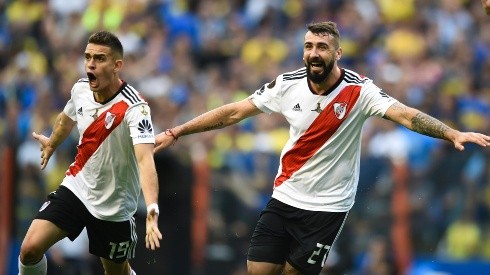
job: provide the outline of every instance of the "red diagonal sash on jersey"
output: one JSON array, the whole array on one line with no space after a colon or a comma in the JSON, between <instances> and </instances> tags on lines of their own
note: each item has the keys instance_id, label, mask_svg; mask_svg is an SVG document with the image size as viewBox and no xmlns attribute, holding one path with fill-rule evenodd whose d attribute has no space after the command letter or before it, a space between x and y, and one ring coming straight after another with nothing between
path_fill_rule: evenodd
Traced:
<instances>
[{"instance_id":1,"label":"red diagonal sash on jersey","mask_svg":"<svg viewBox=\"0 0 490 275\"><path fill-rule=\"evenodd\" d=\"M75 161L69 168L65 175L75 176L79 172L80 172L88 160L94 153L109 135L123 120L125 113L129 106L126 102L120 101L104 112L91 124L87 128L84 132L82 139L79 145ZM107 124L109 129L106 128L106 119L108 111L115 116L111 124Z\"/></svg>"},{"instance_id":2,"label":"red diagonal sash on jersey","mask_svg":"<svg viewBox=\"0 0 490 275\"><path fill-rule=\"evenodd\" d=\"M359 98L361 86L353 85L344 88L325 108L318 116L290 150L286 152L282 159L282 172L276 179L274 184L276 188L292 176L292 174L299 170L327 141L337 130L348 115ZM347 103L347 108L345 111L345 115L339 120L335 114L334 105L336 103Z\"/></svg>"}]
</instances>

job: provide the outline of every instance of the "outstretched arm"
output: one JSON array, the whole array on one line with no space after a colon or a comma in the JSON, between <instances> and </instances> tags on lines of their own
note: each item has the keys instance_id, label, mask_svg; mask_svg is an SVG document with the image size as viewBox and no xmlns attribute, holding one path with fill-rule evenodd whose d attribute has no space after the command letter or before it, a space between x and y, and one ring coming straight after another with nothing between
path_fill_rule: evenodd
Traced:
<instances>
[{"instance_id":1,"label":"outstretched arm","mask_svg":"<svg viewBox=\"0 0 490 275\"><path fill-rule=\"evenodd\" d=\"M487 15L490 15L490 0L481 0L482 4L483 7Z\"/></svg>"},{"instance_id":2,"label":"outstretched arm","mask_svg":"<svg viewBox=\"0 0 490 275\"><path fill-rule=\"evenodd\" d=\"M137 144L134 146L136 158L138 163L140 181L144 199L147 207L146 230L146 234L145 238L146 248L153 250L160 247L159 240L163 239L158 227L158 218L159 214L158 201L158 196L159 188L157 175L153 155L153 144Z\"/></svg>"},{"instance_id":3,"label":"outstretched arm","mask_svg":"<svg viewBox=\"0 0 490 275\"><path fill-rule=\"evenodd\" d=\"M65 140L72 130L76 122L70 118L62 111L57 117L51 136L49 138L41 134L34 132L33 131L32 136L40 143L41 155L41 169L44 169L48 163L49 160L52 155L57 147Z\"/></svg>"},{"instance_id":4,"label":"outstretched arm","mask_svg":"<svg viewBox=\"0 0 490 275\"><path fill-rule=\"evenodd\" d=\"M490 145L490 136L479 133L469 132L461 132L450 127L437 119L414 108L408 107L401 103L397 102L392 105L385 113L385 118L398 123L413 131L417 132L424 135L436 138L443 139L453 142L455 148L461 151L464 150L464 143L471 142L484 147Z\"/></svg>"},{"instance_id":5,"label":"outstretched arm","mask_svg":"<svg viewBox=\"0 0 490 275\"><path fill-rule=\"evenodd\" d=\"M244 119L261 113L261 111L248 98L243 100L221 106L205 113L183 124L161 133L156 136L156 146L154 150L155 152L167 147L175 142L175 140L181 136L222 128L236 123Z\"/></svg>"}]
</instances>

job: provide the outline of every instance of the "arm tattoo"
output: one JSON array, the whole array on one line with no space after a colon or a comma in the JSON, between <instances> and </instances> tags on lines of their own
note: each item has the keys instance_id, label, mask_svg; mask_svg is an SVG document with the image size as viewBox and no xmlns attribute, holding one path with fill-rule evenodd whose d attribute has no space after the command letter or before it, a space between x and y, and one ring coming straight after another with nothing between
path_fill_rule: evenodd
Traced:
<instances>
[{"instance_id":1,"label":"arm tattoo","mask_svg":"<svg viewBox=\"0 0 490 275\"><path fill-rule=\"evenodd\" d=\"M215 124L208 127L203 128L205 132L206 131L212 130L216 129L219 129L223 127L224 123L225 122L219 122Z\"/></svg>"},{"instance_id":2,"label":"arm tattoo","mask_svg":"<svg viewBox=\"0 0 490 275\"><path fill-rule=\"evenodd\" d=\"M393 104L392 107L392 108L398 112L403 112L407 109L406 106L403 105L397 102Z\"/></svg>"},{"instance_id":3,"label":"arm tattoo","mask_svg":"<svg viewBox=\"0 0 490 275\"><path fill-rule=\"evenodd\" d=\"M446 139L446 133L450 128L442 122L426 114L420 112L414 117L413 117L411 121L413 130L419 133L435 138Z\"/></svg>"},{"instance_id":4,"label":"arm tattoo","mask_svg":"<svg viewBox=\"0 0 490 275\"><path fill-rule=\"evenodd\" d=\"M403 105L397 102L396 102L390 107L398 113L405 113L406 109L407 109L406 106ZM384 118L386 118L387 119L392 120L392 118L386 114L385 113Z\"/></svg>"}]
</instances>

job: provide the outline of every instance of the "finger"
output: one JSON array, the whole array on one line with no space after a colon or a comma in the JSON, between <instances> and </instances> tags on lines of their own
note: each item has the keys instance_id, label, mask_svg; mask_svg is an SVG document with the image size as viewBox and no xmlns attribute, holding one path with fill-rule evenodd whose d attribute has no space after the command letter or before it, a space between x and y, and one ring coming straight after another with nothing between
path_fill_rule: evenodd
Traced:
<instances>
[{"instance_id":1,"label":"finger","mask_svg":"<svg viewBox=\"0 0 490 275\"><path fill-rule=\"evenodd\" d=\"M148 234L147 234L150 245L152 250L153 250L160 247L160 242L158 241L162 239L162 235L156 226L154 226L153 228L152 226L151 232Z\"/></svg>"},{"instance_id":2,"label":"finger","mask_svg":"<svg viewBox=\"0 0 490 275\"><path fill-rule=\"evenodd\" d=\"M153 232L152 236L151 234L152 240L153 242L155 247L159 248L160 247L159 240L159 236L155 233L157 232Z\"/></svg>"},{"instance_id":3,"label":"finger","mask_svg":"<svg viewBox=\"0 0 490 275\"><path fill-rule=\"evenodd\" d=\"M490 145L490 143L488 139L490 137L481 134L477 134L471 141L483 147Z\"/></svg>"},{"instance_id":4,"label":"finger","mask_svg":"<svg viewBox=\"0 0 490 275\"><path fill-rule=\"evenodd\" d=\"M484 142L487 146L490 145L490 136L483 135L483 140Z\"/></svg>"},{"instance_id":5,"label":"finger","mask_svg":"<svg viewBox=\"0 0 490 275\"><path fill-rule=\"evenodd\" d=\"M156 226L154 232L156 233L158 240L160 240L164 237L163 236L157 227Z\"/></svg>"},{"instance_id":6,"label":"finger","mask_svg":"<svg viewBox=\"0 0 490 275\"><path fill-rule=\"evenodd\" d=\"M464 150L464 146L460 143L456 143L455 146L456 149L460 151L463 151Z\"/></svg>"},{"instance_id":7,"label":"finger","mask_svg":"<svg viewBox=\"0 0 490 275\"><path fill-rule=\"evenodd\" d=\"M161 143L155 147L153 151L155 152L153 153L156 153L161 150L163 146L162 145Z\"/></svg>"},{"instance_id":8,"label":"finger","mask_svg":"<svg viewBox=\"0 0 490 275\"><path fill-rule=\"evenodd\" d=\"M149 238L150 242L150 246L151 250L155 250L155 243L152 237L151 236L151 232Z\"/></svg>"}]
</instances>

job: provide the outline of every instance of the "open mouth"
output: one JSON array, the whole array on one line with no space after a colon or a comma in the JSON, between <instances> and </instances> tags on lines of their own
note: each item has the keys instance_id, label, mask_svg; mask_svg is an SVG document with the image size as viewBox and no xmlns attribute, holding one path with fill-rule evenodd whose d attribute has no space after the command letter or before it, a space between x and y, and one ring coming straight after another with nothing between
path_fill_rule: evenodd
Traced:
<instances>
[{"instance_id":1,"label":"open mouth","mask_svg":"<svg viewBox=\"0 0 490 275\"><path fill-rule=\"evenodd\" d=\"M315 60L311 60L309 63L310 67L321 68L325 67L324 66L324 62L320 60L316 59Z\"/></svg>"},{"instance_id":2,"label":"open mouth","mask_svg":"<svg viewBox=\"0 0 490 275\"><path fill-rule=\"evenodd\" d=\"M96 80L96 76L92 73L91 72L87 72L87 76L90 82L94 81Z\"/></svg>"}]
</instances>

